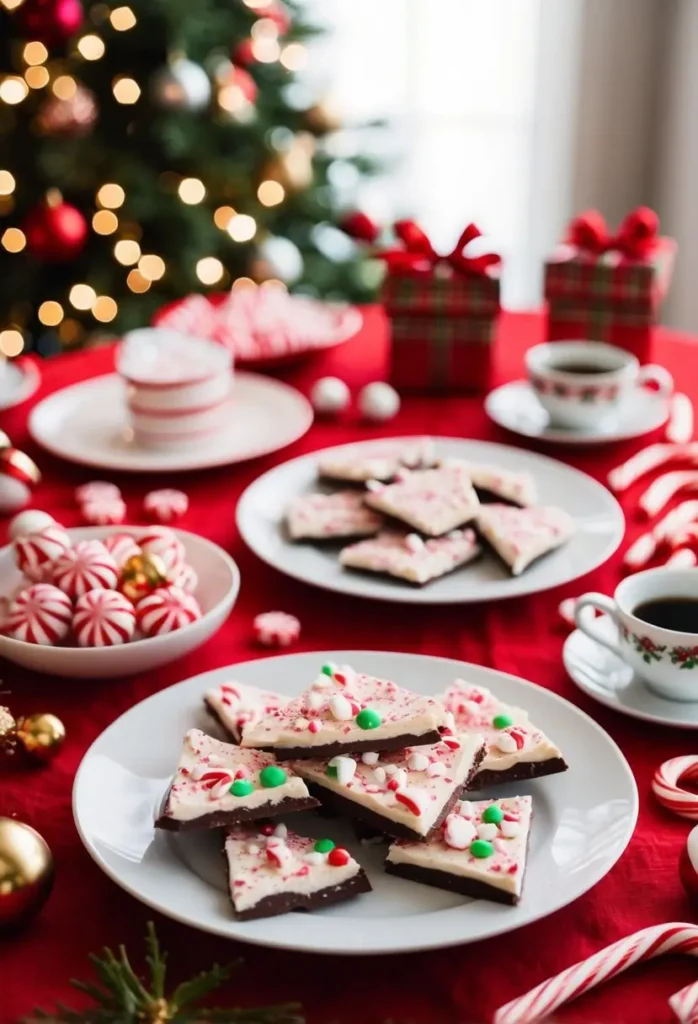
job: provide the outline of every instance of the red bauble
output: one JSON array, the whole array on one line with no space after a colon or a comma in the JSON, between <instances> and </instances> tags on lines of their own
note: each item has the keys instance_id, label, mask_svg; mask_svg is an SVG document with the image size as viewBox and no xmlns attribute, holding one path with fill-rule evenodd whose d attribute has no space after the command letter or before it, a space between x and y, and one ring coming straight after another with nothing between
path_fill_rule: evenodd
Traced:
<instances>
[{"instance_id":1,"label":"red bauble","mask_svg":"<svg viewBox=\"0 0 698 1024\"><path fill-rule=\"evenodd\" d=\"M261 10L260 11L260 17L273 21L277 28L280 35L284 36L288 31L291 26L291 16L289 11L285 4L280 0L274 0L274 2Z\"/></svg>"},{"instance_id":2,"label":"red bauble","mask_svg":"<svg viewBox=\"0 0 698 1024\"><path fill-rule=\"evenodd\" d=\"M349 236L354 239L371 243L375 242L380 232L379 227L365 214L359 211L354 211L344 216L340 222L341 229Z\"/></svg>"},{"instance_id":3,"label":"red bauble","mask_svg":"<svg viewBox=\"0 0 698 1024\"><path fill-rule=\"evenodd\" d=\"M27 239L27 249L34 256L43 261L51 263L69 262L79 254L85 243L88 231L87 222L78 209L67 203L60 201L54 204L46 202L34 207L25 218L22 227Z\"/></svg>"},{"instance_id":4,"label":"red bauble","mask_svg":"<svg viewBox=\"0 0 698 1024\"><path fill-rule=\"evenodd\" d=\"M250 103L254 103L257 96L257 86L251 75L244 68L233 65L225 84L227 86L232 86L237 88L245 99Z\"/></svg>"},{"instance_id":5,"label":"red bauble","mask_svg":"<svg viewBox=\"0 0 698 1024\"><path fill-rule=\"evenodd\" d=\"M233 57L235 63L248 66L255 63L256 59L252 47L253 43L252 39L246 39L239 43L234 50Z\"/></svg>"},{"instance_id":6,"label":"red bauble","mask_svg":"<svg viewBox=\"0 0 698 1024\"><path fill-rule=\"evenodd\" d=\"M80 0L25 0L18 12L18 18L25 33L32 38L50 45L64 43L80 29L83 21L83 11Z\"/></svg>"}]
</instances>

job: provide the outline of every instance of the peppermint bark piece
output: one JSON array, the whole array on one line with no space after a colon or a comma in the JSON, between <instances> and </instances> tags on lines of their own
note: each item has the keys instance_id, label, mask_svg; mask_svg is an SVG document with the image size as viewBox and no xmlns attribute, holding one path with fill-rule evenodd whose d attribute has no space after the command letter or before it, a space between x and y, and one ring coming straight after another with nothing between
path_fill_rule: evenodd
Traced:
<instances>
[{"instance_id":1,"label":"peppermint bark piece","mask_svg":"<svg viewBox=\"0 0 698 1024\"><path fill-rule=\"evenodd\" d=\"M451 572L477 558L482 551L473 530L453 530L444 537L430 538L425 541L417 534L404 534L388 531L381 532L374 538L359 542L341 550L339 558L340 564L346 568L395 577L420 586Z\"/></svg>"},{"instance_id":2,"label":"peppermint bark piece","mask_svg":"<svg viewBox=\"0 0 698 1024\"><path fill-rule=\"evenodd\" d=\"M319 803L309 793L304 781L287 768L281 768L272 755L253 750L249 750L217 740L193 728L185 736L178 768L167 795L163 812L155 823L156 827L174 831L231 826L241 822L315 808Z\"/></svg>"},{"instance_id":3,"label":"peppermint bark piece","mask_svg":"<svg viewBox=\"0 0 698 1024\"><path fill-rule=\"evenodd\" d=\"M483 736L471 735L460 737L446 737L437 744L412 746L398 752L379 754L374 750L357 756L340 755L329 760L306 760L294 762L294 770L304 778L323 805L390 836L424 840L434 834L474 775L486 751Z\"/></svg>"},{"instance_id":4,"label":"peppermint bark piece","mask_svg":"<svg viewBox=\"0 0 698 1024\"><path fill-rule=\"evenodd\" d=\"M523 709L505 704L487 689L473 685L464 680L456 680L439 699L453 718L453 730L457 735L470 734L484 735L487 745L487 752L478 772L470 783L470 790L483 788L494 784L532 779L565 771L568 767L560 750L542 731L529 721L528 713Z\"/></svg>"},{"instance_id":5,"label":"peppermint bark piece","mask_svg":"<svg viewBox=\"0 0 698 1024\"><path fill-rule=\"evenodd\" d=\"M533 475L526 471L513 471L502 467L452 458L447 458L439 461L439 466L459 466L469 477L481 502L497 501L521 507L533 506L537 500L537 489Z\"/></svg>"},{"instance_id":6,"label":"peppermint bark piece","mask_svg":"<svg viewBox=\"0 0 698 1024\"><path fill-rule=\"evenodd\" d=\"M390 846L385 864L386 873L476 898L482 898L511 905L518 904L522 895L532 815L532 797L526 796L476 802L462 801L445 820L443 826L425 843L398 840Z\"/></svg>"},{"instance_id":7,"label":"peppermint bark piece","mask_svg":"<svg viewBox=\"0 0 698 1024\"><path fill-rule=\"evenodd\" d=\"M328 540L336 538L344 538L370 536L377 533L383 524L383 518L365 505L363 492L355 490L343 490L330 494L314 493L299 496L292 501L288 509L286 520L289 535L292 540Z\"/></svg>"},{"instance_id":8,"label":"peppermint bark piece","mask_svg":"<svg viewBox=\"0 0 698 1024\"><path fill-rule=\"evenodd\" d=\"M410 744L436 742L440 737L440 729L446 725L448 717L442 706L434 700L402 688L392 681L357 672L349 666L338 666L328 663L310 687L284 707L272 712L244 730L241 746L273 751L279 761L307 757L327 757L346 752L369 750L399 750Z\"/></svg>"},{"instance_id":9,"label":"peppermint bark piece","mask_svg":"<svg viewBox=\"0 0 698 1024\"><path fill-rule=\"evenodd\" d=\"M495 503L482 505L475 520L475 527L482 538L487 541L508 567L514 576L518 576L536 560L565 544L575 533L574 519L564 510L554 506L539 506L528 508L516 508L509 505Z\"/></svg>"},{"instance_id":10,"label":"peppermint bark piece","mask_svg":"<svg viewBox=\"0 0 698 1024\"><path fill-rule=\"evenodd\" d=\"M366 495L365 500L370 507L407 524L427 536L438 537L470 522L477 514L479 501L468 476L460 467L450 466L442 468L409 473L404 480L372 490Z\"/></svg>"},{"instance_id":11,"label":"peppermint bark piece","mask_svg":"<svg viewBox=\"0 0 698 1024\"><path fill-rule=\"evenodd\" d=\"M257 722L265 715L277 709L289 701L287 696L253 686L232 681L210 689L204 695L204 702L209 712L222 726L233 742L240 744L243 728Z\"/></svg>"},{"instance_id":12,"label":"peppermint bark piece","mask_svg":"<svg viewBox=\"0 0 698 1024\"><path fill-rule=\"evenodd\" d=\"M350 446L322 456L318 464L318 473L321 478L356 483L364 483L370 480L389 481L403 468L412 469L427 468L433 466L436 460L434 442L429 438L417 438L373 445L368 448L364 446Z\"/></svg>"},{"instance_id":13,"label":"peppermint bark piece","mask_svg":"<svg viewBox=\"0 0 698 1024\"><path fill-rule=\"evenodd\" d=\"M281 824L275 827L250 826L232 830L226 836L225 851L228 867L230 894L235 916L239 921L278 915L295 909L315 910L371 891L370 883L359 863L344 848L336 846L332 840L304 838Z\"/></svg>"}]
</instances>

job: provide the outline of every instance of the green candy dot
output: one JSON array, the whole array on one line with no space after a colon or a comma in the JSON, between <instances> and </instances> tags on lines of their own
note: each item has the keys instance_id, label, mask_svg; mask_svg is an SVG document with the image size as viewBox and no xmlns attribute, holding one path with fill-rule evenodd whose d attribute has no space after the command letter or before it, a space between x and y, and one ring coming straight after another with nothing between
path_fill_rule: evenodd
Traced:
<instances>
[{"instance_id":1,"label":"green candy dot","mask_svg":"<svg viewBox=\"0 0 698 1024\"><path fill-rule=\"evenodd\" d=\"M356 723L361 729L370 730L379 727L382 721L380 714L376 711L370 708L364 708L357 714L355 719Z\"/></svg>"},{"instance_id":2,"label":"green candy dot","mask_svg":"<svg viewBox=\"0 0 698 1024\"><path fill-rule=\"evenodd\" d=\"M321 668L321 673L327 676L332 677L335 670L335 667L333 663L324 663Z\"/></svg>"},{"instance_id":3,"label":"green candy dot","mask_svg":"<svg viewBox=\"0 0 698 1024\"><path fill-rule=\"evenodd\" d=\"M246 796L252 793L254 789L253 783L247 779L236 779L231 786L229 791L233 796L240 797Z\"/></svg>"},{"instance_id":4,"label":"green candy dot","mask_svg":"<svg viewBox=\"0 0 698 1024\"><path fill-rule=\"evenodd\" d=\"M497 729L504 729L514 724L514 721L512 717L506 714L499 714L494 717L492 721L493 727Z\"/></svg>"},{"instance_id":5,"label":"green candy dot","mask_svg":"<svg viewBox=\"0 0 698 1024\"><path fill-rule=\"evenodd\" d=\"M321 853L329 853L333 848L334 850L336 844L330 839L326 838L323 838L316 841L314 845L314 851Z\"/></svg>"},{"instance_id":6,"label":"green candy dot","mask_svg":"<svg viewBox=\"0 0 698 1024\"><path fill-rule=\"evenodd\" d=\"M482 817L483 822L490 824L490 823L498 825L503 819L504 813L499 805L493 804L485 809L483 812Z\"/></svg>"},{"instance_id":7,"label":"green candy dot","mask_svg":"<svg viewBox=\"0 0 698 1024\"><path fill-rule=\"evenodd\" d=\"M268 788L274 788L283 784L286 780L287 776L285 771L277 765L270 765L260 770L259 780L263 787Z\"/></svg>"},{"instance_id":8,"label":"green candy dot","mask_svg":"<svg viewBox=\"0 0 698 1024\"><path fill-rule=\"evenodd\" d=\"M476 839L470 845L469 851L474 857L483 859L494 855L494 847L492 843L486 840Z\"/></svg>"},{"instance_id":9,"label":"green candy dot","mask_svg":"<svg viewBox=\"0 0 698 1024\"><path fill-rule=\"evenodd\" d=\"M332 765L327 765L325 773L328 777L336 779L337 777L337 770L336 766Z\"/></svg>"}]
</instances>

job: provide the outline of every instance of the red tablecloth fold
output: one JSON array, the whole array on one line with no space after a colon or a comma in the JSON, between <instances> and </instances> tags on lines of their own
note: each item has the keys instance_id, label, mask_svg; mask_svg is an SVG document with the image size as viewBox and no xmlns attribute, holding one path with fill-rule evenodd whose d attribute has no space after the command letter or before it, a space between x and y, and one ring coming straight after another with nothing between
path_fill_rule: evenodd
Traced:
<instances>
[{"instance_id":1,"label":"red tablecloth fold","mask_svg":"<svg viewBox=\"0 0 698 1024\"><path fill-rule=\"evenodd\" d=\"M62 716L69 736L58 761L46 770L4 773L0 781L0 814L15 815L40 829L53 849L57 864L56 888L45 910L20 937L0 942L0 1022L8 1022L56 999L78 1003L67 983L71 976L85 977L87 952L123 942L137 950L148 919L154 916L176 979L242 952L246 964L217 1002L302 999L312 1024L463 1024L488 1020L494 1008L605 944L648 924L696 918L679 882L676 864L689 825L664 813L647 794L652 771L661 760L695 750L695 735L647 725L619 716L582 697L567 678L559 657L564 634L555 615L560 598L591 588L611 592L619 576L619 557L587 579L560 591L495 605L430 609L376 604L320 592L285 578L259 562L242 545L234 524L236 498L257 475L288 457L352 439L416 432L514 442L486 420L480 397L405 398L398 418L375 429L348 417L340 423L316 423L307 436L285 452L245 465L172 478L169 482L190 492L192 507L184 525L230 550L240 564L244 584L233 616L203 650L155 673L122 681L76 682L33 676L4 664L1 681L17 714L45 708ZM565 696L591 714L617 740L633 766L641 796L640 820L631 845L615 869L589 894L551 917L502 938L441 952L369 959L327 958L236 946L153 915L105 877L82 848L73 824L70 799L73 775L88 745L119 713L151 693L201 671L260 656L251 641L251 617L275 606L299 615L304 631L298 651L353 647L413 651L469 660L529 678ZM667 996L696 977L695 961L666 960L630 973L560 1013L560 1021L668 1022ZM335 372L353 387L383 376L386 356L385 330L379 311L368 310L363 331L348 344L284 374L305 391L318 376ZM39 461L45 476L35 502L71 527L79 522L73 496L75 485L97 475L51 458L31 444L26 431L27 405L0 416L0 427ZM45 364L39 398L71 383L111 370L114 355L109 348L60 357ZM523 350L542 337L542 319L533 315L504 316L498 351L498 381L520 374ZM698 348L689 337L663 331L657 355L698 403ZM559 456L603 480L608 469L640 446L634 443L603 451L558 451ZM134 511L151 482L142 476L116 477Z\"/></svg>"}]
</instances>

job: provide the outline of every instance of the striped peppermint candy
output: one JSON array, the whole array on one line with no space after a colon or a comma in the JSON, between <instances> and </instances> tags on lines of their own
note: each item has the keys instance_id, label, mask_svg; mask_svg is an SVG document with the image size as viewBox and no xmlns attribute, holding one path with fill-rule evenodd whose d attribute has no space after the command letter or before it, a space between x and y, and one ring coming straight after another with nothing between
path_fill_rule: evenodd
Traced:
<instances>
[{"instance_id":1,"label":"striped peppermint candy","mask_svg":"<svg viewBox=\"0 0 698 1024\"><path fill-rule=\"evenodd\" d=\"M94 498L109 498L116 499L122 496L119 488L115 484L104 481L92 481L78 487L75 492L76 501L81 504Z\"/></svg>"},{"instance_id":2,"label":"striped peppermint candy","mask_svg":"<svg viewBox=\"0 0 698 1024\"><path fill-rule=\"evenodd\" d=\"M55 645L65 638L70 628L73 612L71 600L63 591L48 583L37 583L23 591L11 602L7 617L3 624L3 631L13 639L46 646Z\"/></svg>"},{"instance_id":3,"label":"striped peppermint candy","mask_svg":"<svg viewBox=\"0 0 698 1024\"><path fill-rule=\"evenodd\" d=\"M174 570L174 577L173 581L174 585L185 591L187 594L194 594L198 586L198 576L193 567L186 563Z\"/></svg>"},{"instance_id":4,"label":"striped peppermint candy","mask_svg":"<svg viewBox=\"0 0 698 1024\"><path fill-rule=\"evenodd\" d=\"M95 588L81 596L76 603L72 627L80 647L103 647L119 645L128 642L134 635L136 624L136 617L132 604L120 592Z\"/></svg>"},{"instance_id":5,"label":"striped peppermint candy","mask_svg":"<svg viewBox=\"0 0 698 1024\"><path fill-rule=\"evenodd\" d=\"M156 590L137 603L136 610L137 621L141 631L149 637L166 634L182 628L200 618L202 613L198 603L194 597L174 585Z\"/></svg>"},{"instance_id":6,"label":"striped peppermint candy","mask_svg":"<svg viewBox=\"0 0 698 1024\"><path fill-rule=\"evenodd\" d=\"M148 516L158 522L163 523L174 522L185 515L189 506L189 499L186 493L175 489L163 489L150 492L144 497L144 509Z\"/></svg>"},{"instance_id":7,"label":"striped peppermint candy","mask_svg":"<svg viewBox=\"0 0 698 1024\"><path fill-rule=\"evenodd\" d=\"M121 569L127 559L135 555L141 555L141 549L132 536L124 533L116 533L104 539L103 543L105 548L111 555L116 563L117 568Z\"/></svg>"},{"instance_id":8,"label":"striped peppermint candy","mask_svg":"<svg viewBox=\"0 0 698 1024\"><path fill-rule=\"evenodd\" d=\"M112 590L116 588L118 580L118 568L116 562L103 543L98 540L87 540L76 543L74 547L63 553L52 565L52 582L74 600L91 590L103 589Z\"/></svg>"},{"instance_id":9,"label":"striped peppermint candy","mask_svg":"<svg viewBox=\"0 0 698 1024\"><path fill-rule=\"evenodd\" d=\"M682 786L683 781L695 783L698 778L698 755L684 755L667 760L658 767L652 780L651 787L655 798L667 809L679 816L691 820L698 820L698 795Z\"/></svg>"},{"instance_id":10,"label":"striped peppermint candy","mask_svg":"<svg viewBox=\"0 0 698 1024\"><path fill-rule=\"evenodd\" d=\"M114 525L123 523L126 517L126 505L120 497L112 497L96 495L82 502L81 511L86 522L96 525Z\"/></svg>"},{"instance_id":11,"label":"striped peppermint candy","mask_svg":"<svg viewBox=\"0 0 698 1024\"><path fill-rule=\"evenodd\" d=\"M301 622L294 616L281 611L271 611L258 614L253 621L253 628L257 641L266 646L288 646L297 641L301 631Z\"/></svg>"},{"instance_id":12,"label":"striped peppermint candy","mask_svg":"<svg viewBox=\"0 0 698 1024\"><path fill-rule=\"evenodd\" d=\"M186 555L184 546L173 530L166 526L153 526L142 534L138 539L141 548L144 553L159 556L168 570L172 570L184 564Z\"/></svg>"},{"instance_id":13,"label":"striped peppermint candy","mask_svg":"<svg viewBox=\"0 0 698 1024\"><path fill-rule=\"evenodd\" d=\"M15 558L18 569L31 580L39 582L43 579L52 562L71 547L71 539L64 529L56 524L28 536L17 538L13 543Z\"/></svg>"}]
</instances>

